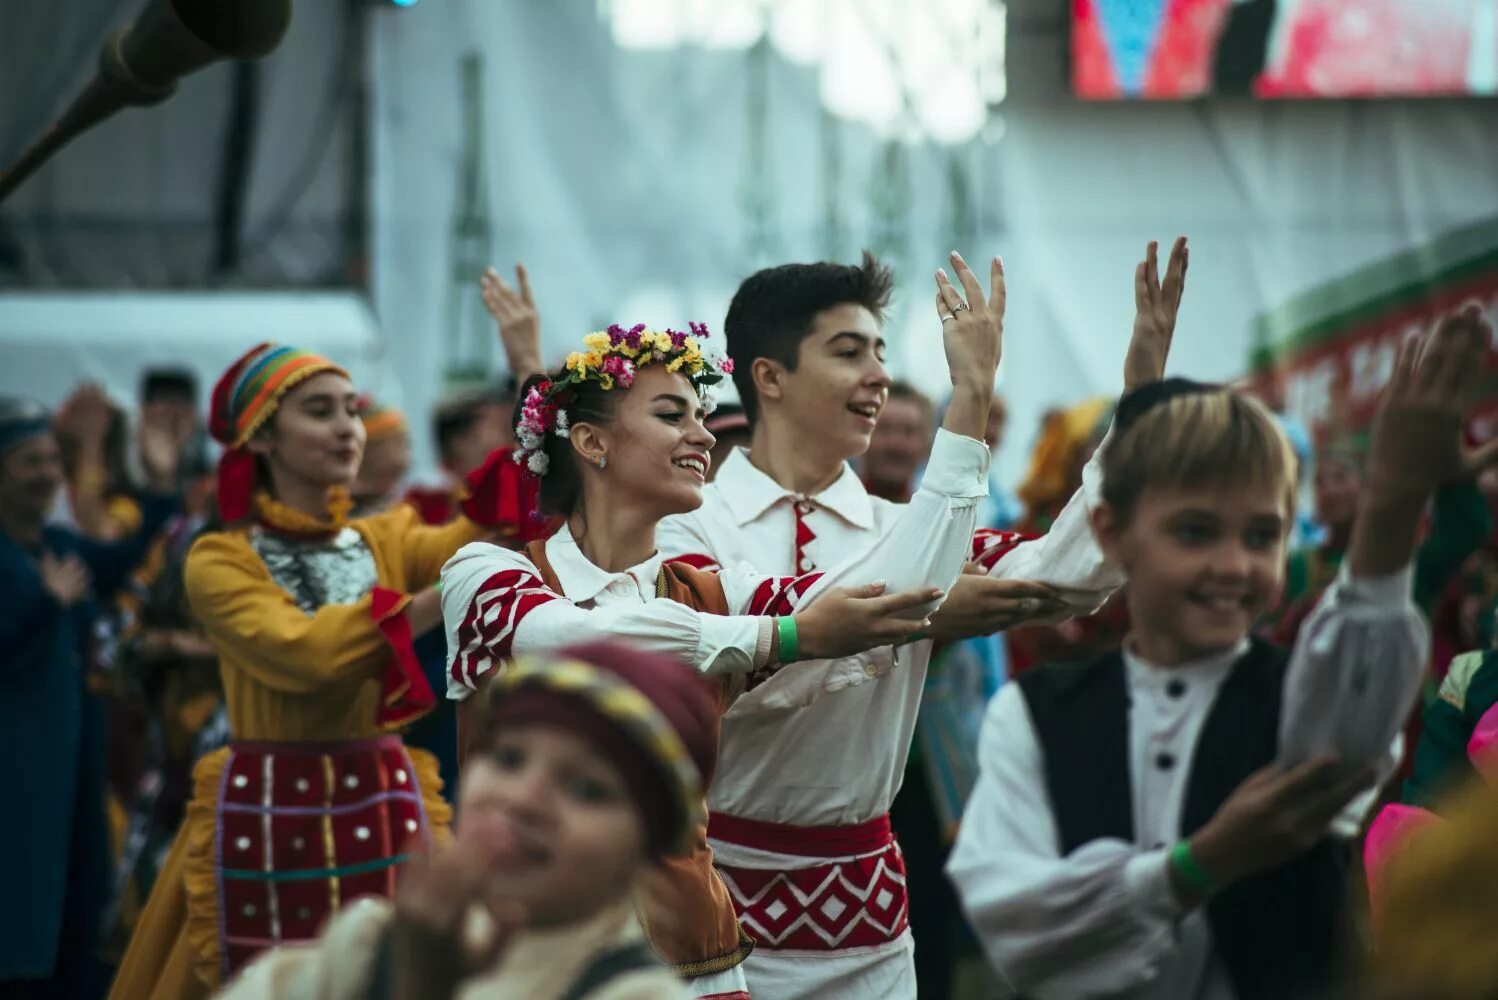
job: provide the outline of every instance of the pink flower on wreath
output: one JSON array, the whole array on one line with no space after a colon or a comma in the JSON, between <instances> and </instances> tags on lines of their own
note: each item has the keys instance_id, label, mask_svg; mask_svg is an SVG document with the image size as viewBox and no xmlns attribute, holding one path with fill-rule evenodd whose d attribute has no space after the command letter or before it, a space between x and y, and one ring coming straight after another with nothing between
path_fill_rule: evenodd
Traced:
<instances>
[{"instance_id":1,"label":"pink flower on wreath","mask_svg":"<svg viewBox=\"0 0 1498 1000\"><path fill-rule=\"evenodd\" d=\"M628 388L633 384L635 373L635 366L630 360L619 355L610 355L604 358L600 370L604 373L613 376L621 387Z\"/></svg>"},{"instance_id":2,"label":"pink flower on wreath","mask_svg":"<svg viewBox=\"0 0 1498 1000\"><path fill-rule=\"evenodd\" d=\"M732 359L728 357L723 357L719 363L718 367L723 374L730 375L734 372L734 363Z\"/></svg>"}]
</instances>

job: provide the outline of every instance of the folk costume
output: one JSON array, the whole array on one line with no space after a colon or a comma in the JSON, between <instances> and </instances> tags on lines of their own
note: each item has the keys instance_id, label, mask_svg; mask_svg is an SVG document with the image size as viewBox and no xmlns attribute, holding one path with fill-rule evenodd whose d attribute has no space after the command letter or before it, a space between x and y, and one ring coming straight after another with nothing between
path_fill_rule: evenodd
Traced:
<instances>
[{"instance_id":1,"label":"folk costume","mask_svg":"<svg viewBox=\"0 0 1498 1000\"><path fill-rule=\"evenodd\" d=\"M773 998L911 998L916 992L904 862L887 820L909 754L933 644L919 641L783 671L763 684L757 699L741 699L724 715L719 772L709 792L709 842L745 927L758 946L745 965L752 993ZM737 450L726 460L697 511L668 518L657 532L661 552L704 568L752 565L759 573L806 574L857 556L873 546L914 559L923 549L890 542L889 533L916 513L916 500L909 507L870 497L850 467L816 497L792 494L752 464L746 451ZM1046 582L1079 614L1094 610L1123 580L1094 545L1087 517L1100 492L1100 472L1089 464L1081 491L1068 502L1047 535L1032 541L1012 532L974 531L963 556L993 576ZM814 700L796 696L797 677L818 670L844 679L834 696ZM942 433L936 448L973 445L974 461L987 468L987 449L980 443Z\"/></svg>"},{"instance_id":2,"label":"folk costume","mask_svg":"<svg viewBox=\"0 0 1498 1000\"><path fill-rule=\"evenodd\" d=\"M834 586L886 580L890 592L953 584L970 550L977 504L985 492L990 455L983 443L941 431L921 488L902 518L891 518L881 544L825 572L766 576L744 564L718 572L704 572L688 562L670 562L660 553L622 573L610 574L588 561L566 528L524 555L482 545L467 546L444 570L444 611L452 660L451 696L462 697L509 656L578 636L612 634L678 656L702 670L716 684L721 704L731 712L745 705L760 713L783 713L862 685L868 679L862 658L773 665L767 661L777 617L791 615ZM654 947L687 977L732 960L732 979L697 977L690 985L699 996L741 995L745 985L739 965L748 951L724 882L712 871L713 852L702 829L691 855L667 867L673 883L644 904L644 919ZM540 394L527 408L538 415L519 429L522 446L554 431L558 416L544 412L546 401ZM692 348L686 341L671 348L655 348L669 359ZM691 933L686 937L658 932L668 925ZM719 774L731 764L720 754ZM749 938L764 940L750 927Z\"/></svg>"},{"instance_id":3,"label":"folk costume","mask_svg":"<svg viewBox=\"0 0 1498 1000\"><path fill-rule=\"evenodd\" d=\"M349 522L347 494L332 490L326 519L316 519L283 506L264 492L246 442L272 415L286 393L314 374L343 371L327 359L293 348L264 343L231 366L214 390L210 430L228 448L220 466L218 502L228 530L199 537L188 556L185 585L194 613L219 653L233 742L199 761L194 770L195 796L122 964L112 995L122 999L204 997L258 953L283 942L309 939L341 906L363 895L389 895L409 843L445 835L450 816L432 756L404 747L398 730L430 709L435 699L413 651L410 624L402 614L412 594L434 583L442 563L456 548L490 531L519 532L527 522L525 491L506 456L498 453L471 479L466 518L444 528L423 528L409 507Z\"/></svg>"},{"instance_id":4,"label":"folk costume","mask_svg":"<svg viewBox=\"0 0 1498 1000\"><path fill-rule=\"evenodd\" d=\"M710 778L716 746L716 710L706 685L679 662L613 641L560 648L553 654L519 660L491 680L474 698L486 733L520 721L565 729L588 741L617 763L645 820L651 856L681 845L699 819L704 779ZM631 901L625 897L567 926L522 931L506 944L494 965L463 982L457 994L463 1000L685 1000L687 994L679 980L648 951ZM394 908L385 899L369 898L343 912L315 945L284 947L255 963L225 995L225 1000L353 1000L390 995Z\"/></svg>"}]
</instances>

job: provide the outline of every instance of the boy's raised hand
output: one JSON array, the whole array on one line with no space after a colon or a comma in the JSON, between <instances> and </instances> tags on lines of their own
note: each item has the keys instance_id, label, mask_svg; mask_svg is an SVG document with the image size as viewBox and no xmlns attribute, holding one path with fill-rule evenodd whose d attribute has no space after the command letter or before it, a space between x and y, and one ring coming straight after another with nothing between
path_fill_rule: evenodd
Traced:
<instances>
[{"instance_id":1,"label":"boy's raised hand","mask_svg":"<svg viewBox=\"0 0 1498 1000\"><path fill-rule=\"evenodd\" d=\"M1430 336L1408 342L1401 351L1374 420L1364 484L1348 558L1354 577L1377 577L1393 573L1410 564L1418 522L1426 502L1436 487L1467 475L1469 460L1463 449L1462 432L1464 421L1479 398L1492 329L1478 305L1470 304L1444 318Z\"/></svg>"},{"instance_id":2,"label":"boy's raised hand","mask_svg":"<svg viewBox=\"0 0 1498 1000\"><path fill-rule=\"evenodd\" d=\"M1136 266L1135 283L1136 312L1131 339L1124 364L1124 392L1129 391L1163 378L1184 289L1189 257L1186 236L1177 237L1170 253L1163 283L1160 278L1158 264L1158 242L1148 242L1145 258Z\"/></svg>"},{"instance_id":3,"label":"boy's raised hand","mask_svg":"<svg viewBox=\"0 0 1498 1000\"><path fill-rule=\"evenodd\" d=\"M1462 444L1463 422L1478 399L1492 328L1475 302L1445 317L1426 339L1409 341L1402 349L1374 420L1368 465L1368 489L1399 494L1427 494L1442 484L1460 478L1467 471Z\"/></svg>"}]
</instances>

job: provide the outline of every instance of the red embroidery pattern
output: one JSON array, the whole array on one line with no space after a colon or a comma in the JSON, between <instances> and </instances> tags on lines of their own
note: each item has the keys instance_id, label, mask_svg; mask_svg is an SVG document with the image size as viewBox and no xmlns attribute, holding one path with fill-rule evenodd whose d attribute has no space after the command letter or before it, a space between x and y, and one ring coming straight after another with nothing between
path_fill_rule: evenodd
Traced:
<instances>
[{"instance_id":1,"label":"red embroidery pattern","mask_svg":"<svg viewBox=\"0 0 1498 1000\"><path fill-rule=\"evenodd\" d=\"M989 529L978 529L973 536L970 557L970 561L977 564L986 570L990 570L1006 555L1032 537L1021 533Z\"/></svg>"},{"instance_id":2,"label":"red embroidery pattern","mask_svg":"<svg viewBox=\"0 0 1498 1000\"><path fill-rule=\"evenodd\" d=\"M682 564L706 572L715 572L721 569L720 564L712 557L706 554L698 553L691 553L674 557L665 561L669 564Z\"/></svg>"},{"instance_id":3,"label":"red embroidery pattern","mask_svg":"<svg viewBox=\"0 0 1498 1000\"><path fill-rule=\"evenodd\" d=\"M480 679L497 664L510 658L517 626L526 616L538 607L563 598L548 588L537 574L521 570L506 570L491 576L480 585L470 603L468 612L457 631L457 648L450 665L451 679L475 690Z\"/></svg>"},{"instance_id":4,"label":"red embroidery pattern","mask_svg":"<svg viewBox=\"0 0 1498 1000\"><path fill-rule=\"evenodd\" d=\"M904 933L909 923L905 865L897 844L892 839L886 847L872 854L834 860L813 867L780 872L718 865L744 928L763 949L825 952L891 943Z\"/></svg>"},{"instance_id":5,"label":"red embroidery pattern","mask_svg":"<svg viewBox=\"0 0 1498 1000\"><path fill-rule=\"evenodd\" d=\"M766 615L771 616L784 616L794 613L796 602L824 575L818 572L805 575L790 577L775 577L767 578L757 586L744 614L752 616Z\"/></svg>"},{"instance_id":6,"label":"red embroidery pattern","mask_svg":"<svg viewBox=\"0 0 1498 1000\"><path fill-rule=\"evenodd\" d=\"M803 499L794 501L793 506L795 517L795 570L798 575L808 573L814 569L815 565L805 552L805 548L817 537L804 519L816 509L814 502Z\"/></svg>"}]
</instances>

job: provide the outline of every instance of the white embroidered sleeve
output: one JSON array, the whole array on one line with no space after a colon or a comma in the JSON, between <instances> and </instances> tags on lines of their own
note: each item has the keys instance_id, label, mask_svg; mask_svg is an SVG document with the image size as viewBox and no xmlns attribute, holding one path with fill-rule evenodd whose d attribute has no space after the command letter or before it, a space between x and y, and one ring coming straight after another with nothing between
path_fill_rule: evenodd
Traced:
<instances>
[{"instance_id":1,"label":"white embroidered sleeve","mask_svg":"<svg viewBox=\"0 0 1498 1000\"><path fill-rule=\"evenodd\" d=\"M1024 994L1045 1000L1120 995L1155 977L1176 948L1175 922L1182 914L1170 886L1165 851L1145 851L1123 841L1106 839L1089 842L1063 859L1045 785L1042 755L1021 690L1013 684L1002 687L989 706L980 738L978 775L947 870L972 925L1009 997Z\"/></svg>"},{"instance_id":2,"label":"white embroidered sleeve","mask_svg":"<svg viewBox=\"0 0 1498 1000\"><path fill-rule=\"evenodd\" d=\"M1294 764L1327 753L1352 766L1375 765L1380 782L1392 774L1400 756L1402 730L1419 688L1430 649L1429 627L1412 600L1412 568L1384 577L1355 579L1346 564L1301 627L1286 676L1279 739L1281 763ZM1340 818L1333 831L1345 834L1349 826L1355 828L1373 798L1361 795Z\"/></svg>"},{"instance_id":3,"label":"white embroidered sleeve","mask_svg":"<svg viewBox=\"0 0 1498 1000\"><path fill-rule=\"evenodd\" d=\"M473 543L462 548L442 569L442 606L448 653L448 697L460 701L476 688L481 677L512 656L595 639L615 638L676 656L707 674L748 673L760 664L755 661L762 621L757 617L704 615L667 598L584 610L546 586L535 566L521 554L489 543Z\"/></svg>"},{"instance_id":4,"label":"white embroidered sleeve","mask_svg":"<svg viewBox=\"0 0 1498 1000\"><path fill-rule=\"evenodd\" d=\"M1082 487L1073 494L1045 535L1027 540L1013 533L991 532L976 535L971 559L986 568L990 576L1043 583L1055 589L1074 615L1086 615L1096 610L1126 581L1122 568L1108 561L1096 543L1091 526L1091 514L1101 501L1102 478L1101 455L1112 435L1111 431L1084 467Z\"/></svg>"}]
</instances>

